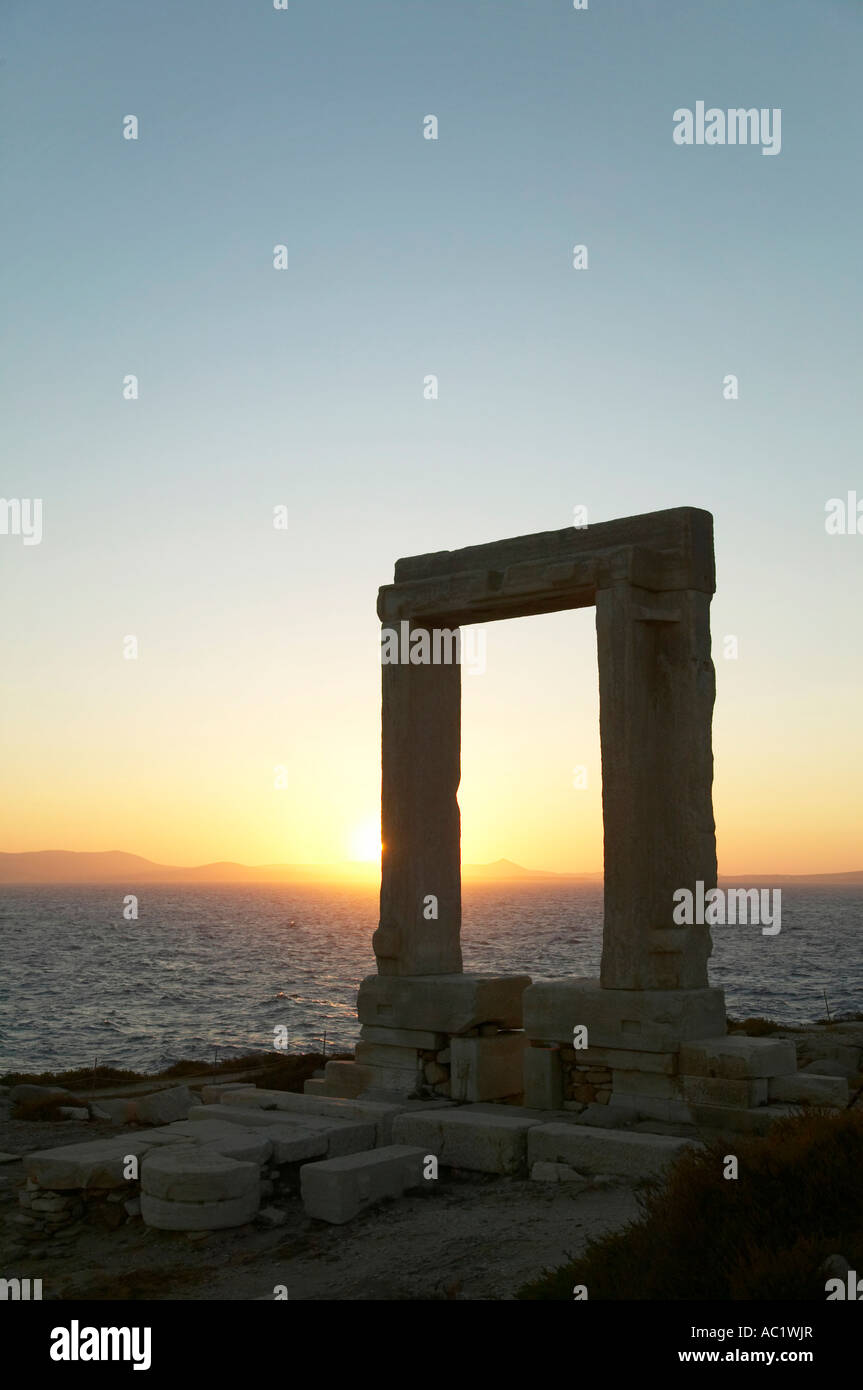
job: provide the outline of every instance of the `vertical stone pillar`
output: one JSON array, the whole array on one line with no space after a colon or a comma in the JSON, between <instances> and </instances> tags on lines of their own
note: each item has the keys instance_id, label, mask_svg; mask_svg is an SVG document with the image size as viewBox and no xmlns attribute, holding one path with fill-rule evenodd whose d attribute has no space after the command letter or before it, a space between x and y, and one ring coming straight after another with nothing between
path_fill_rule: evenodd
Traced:
<instances>
[{"instance_id":1,"label":"vertical stone pillar","mask_svg":"<svg viewBox=\"0 0 863 1390\"><path fill-rule=\"evenodd\" d=\"M380 974L412 976L461 973L460 814L457 799L460 771L461 666L455 660L450 664L383 664L382 670L382 871L379 926L372 939Z\"/></svg>"},{"instance_id":2,"label":"vertical stone pillar","mask_svg":"<svg viewBox=\"0 0 863 1390\"><path fill-rule=\"evenodd\" d=\"M697 989L707 986L707 962L712 946L707 926L675 926L673 892L685 887L695 894L698 879L706 891L716 885L715 831L712 807L712 760L711 725L715 691L709 624L710 594L694 590L651 593L621 579L596 593L604 827L605 901L601 985L610 989Z\"/></svg>"}]
</instances>

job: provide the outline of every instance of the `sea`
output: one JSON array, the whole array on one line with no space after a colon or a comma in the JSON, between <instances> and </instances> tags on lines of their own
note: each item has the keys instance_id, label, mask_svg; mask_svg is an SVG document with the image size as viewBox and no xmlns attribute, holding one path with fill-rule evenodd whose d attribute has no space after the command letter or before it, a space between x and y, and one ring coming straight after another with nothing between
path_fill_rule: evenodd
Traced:
<instances>
[{"instance_id":1,"label":"sea","mask_svg":"<svg viewBox=\"0 0 863 1390\"><path fill-rule=\"evenodd\" d=\"M377 889L365 886L303 885L151 886L140 892L137 921L123 917L123 890L115 886L6 886L0 889L0 1072L58 1070L97 1064L151 1071L184 1059L221 1060L271 1047L280 1028L290 1051L351 1051L358 1037L355 1004L358 985L376 969L371 943L378 916ZM765 1016L786 1023L800 1023L863 1010L863 886L783 885L781 931L771 937L756 926L714 926L710 982L724 989L731 1017ZM599 975L602 928L602 883L522 883L464 884L462 943L465 970L548 977Z\"/></svg>"}]
</instances>

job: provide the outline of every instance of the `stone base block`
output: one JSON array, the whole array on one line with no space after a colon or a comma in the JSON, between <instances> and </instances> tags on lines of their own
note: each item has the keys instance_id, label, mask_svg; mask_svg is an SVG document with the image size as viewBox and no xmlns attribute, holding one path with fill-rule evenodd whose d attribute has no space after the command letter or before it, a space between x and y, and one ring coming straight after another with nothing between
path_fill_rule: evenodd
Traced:
<instances>
[{"instance_id":1,"label":"stone base block","mask_svg":"<svg viewBox=\"0 0 863 1390\"><path fill-rule=\"evenodd\" d=\"M172 1132L192 1140L215 1154L240 1162L253 1163L259 1167L271 1156L272 1144L262 1130L238 1125L223 1119L220 1115L210 1122L194 1123L189 1120L180 1122L170 1127ZM164 1195L155 1191L154 1195ZM209 1114L214 1115L211 1108Z\"/></svg>"},{"instance_id":2,"label":"stone base block","mask_svg":"<svg viewBox=\"0 0 863 1390\"><path fill-rule=\"evenodd\" d=\"M527 1173L527 1135L536 1121L474 1112L468 1114L457 1109L428 1112L416 1110L397 1116L393 1126L393 1137L398 1142L420 1146L426 1152L437 1156L441 1164L469 1170L524 1177Z\"/></svg>"},{"instance_id":3,"label":"stone base block","mask_svg":"<svg viewBox=\"0 0 863 1390\"><path fill-rule=\"evenodd\" d=\"M628 1070L618 1069L613 1071L613 1093L622 1092L627 1094L681 1101L684 1097L680 1077L638 1070Z\"/></svg>"},{"instance_id":4,"label":"stone base block","mask_svg":"<svg viewBox=\"0 0 863 1390\"><path fill-rule=\"evenodd\" d=\"M550 1124L532 1128L528 1137L528 1158L531 1165L540 1162L563 1163L585 1174L610 1174L638 1179L660 1175L693 1141L674 1137L566 1124Z\"/></svg>"},{"instance_id":5,"label":"stone base block","mask_svg":"<svg viewBox=\"0 0 863 1390\"><path fill-rule=\"evenodd\" d=\"M356 1046L355 1051L356 1064L365 1067L381 1067L409 1071L411 1079L416 1079L417 1073L422 1065L418 1050L414 1048L365 1042L360 1041Z\"/></svg>"},{"instance_id":6,"label":"stone base block","mask_svg":"<svg viewBox=\"0 0 863 1390\"><path fill-rule=\"evenodd\" d=\"M659 1120L665 1123L684 1124L694 1123L690 1106L681 1098L667 1098L613 1090L609 1106L617 1112L627 1112L634 1118Z\"/></svg>"},{"instance_id":7,"label":"stone base block","mask_svg":"<svg viewBox=\"0 0 863 1390\"><path fill-rule=\"evenodd\" d=\"M493 1023L505 1028L520 1028L522 1023L522 995L531 982L529 976L503 976L472 974L410 977L372 975L363 980L358 995L357 1013L361 1024L378 1027L399 1028L448 1034L460 1034L486 1023Z\"/></svg>"},{"instance_id":8,"label":"stone base block","mask_svg":"<svg viewBox=\"0 0 863 1390\"><path fill-rule=\"evenodd\" d=\"M523 1056L525 1048L525 1036L521 1031L485 1037L466 1038L454 1037L451 1042L450 1094L453 1099L472 1102L489 1101L522 1094L524 1086Z\"/></svg>"},{"instance_id":9,"label":"stone base block","mask_svg":"<svg viewBox=\"0 0 863 1390\"><path fill-rule=\"evenodd\" d=\"M585 1178L568 1165L559 1163L541 1161L533 1163L530 1173L531 1180L559 1183L577 1184L578 1188L588 1186L586 1178Z\"/></svg>"},{"instance_id":10,"label":"stone base block","mask_svg":"<svg viewBox=\"0 0 863 1390\"><path fill-rule=\"evenodd\" d=\"M621 1048L589 1047L584 1049L565 1049L565 1054L571 1061L573 1053L575 1062L579 1065L595 1066L631 1072L636 1071L672 1076L678 1073L678 1053L674 1051L664 1052L627 1050Z\"/></svg>"},{"instance_id":11,"label":"stone base block","mask_svg":"<svg viewBox=\"0 0 863 1390\"><path fill-rule=\"evenodd\" d=\"M849 1095L847 1078L820 1075L808 1072L771 1078L768 1084L770 1100L778 1102L817 1105L842 1108L847 1107Z\"/></svg>"},{"instance_id":12,"label":"stone base block","mask_svg":"<svg viewBox=\"0 0 863 1390\"><path fill-rule=\"evenodd\" d=\"M259 1195L260 1176L257 1163L236 1161L200 1147L186 1149L170 1146L146 1155L141 1168L141 1193L172 1202L208 1203Z\"/></svg>"},{"instance_id":13,"label":"stone base block","mask_svg":"<svg viewBox=\"0 0 863 1390\"><path fill-rule=\"evenodd\" d=\"M424 1051L438 1051L446 1047L447 1037L445 1033L369 1025L362 1025L360 1032L362 1042L409 1048Z\"/></svg>"},{"instance_id":14,"label":"stone base block","mask_svg":"<svg viewBox=\"0 0 863 1390\"><path fill-rule=\"evenodd\" d=\"M231 1228L246 1224L252 1221L258 1210L260 1202L259 1192L225 1200L206 1202L192 1202L165 1200L146 1193L141 1194L141 1215L145 1225L164 1230L211 1230Z\"/></svg>"},{"instance_id":15,"label":"stone base block","mask_svg":"<svg viewBox=\"0 0 863 1390\"><path fill-rule=\"evenodd\" d=\"M284 1115L304 1123L306 1117L362 1122L375 1125L376 1134L375 1143L379 1145L390 1144L392 1135L392 1122L395 1116L410 1106L412 1102L379 1102L368 1099L321 1097L291 1092L281 1092L257 1090L257 1102L250 1097L242 1107L236 1107L240 1114L247 1106L252 1109L268 1107L264 1123L269 1123ZM427 1101L425 1105L436 1106L439 1102Z\"/></svg>"},{"instance_id":16,"label":"stone base block","mask_svg":"<svg viewBox=\"0 0 863 1390\"><path fill-rule=\"evenodd\" d=\"M392 1145L373 1151L304 1166L300 1171L302 1199L308 1216L335 1224L344 1224L370 1205L385 1198L399 1197L405 1190L423 1183L424 1148L401 1145Z\"/></svg>"},{"instance_id":17,"label":"stone base block","mask_svg":"<svg viewBox=\"0 0 863 1390\"><path fill-rule=\"evenodd\" d=\"M737 1107L747 1109L768 1104L768 1082L766 1078L748 1079L732 1079L721 1077L687 1076L682 1077L684 1099L691 1105L713 1105Z\"/></svg>"},{"instance_id":18,"label":"stone base block","mask_svg":"<svg viewBox=\"0 0 863 1390\"><path fill-rule=\"evenodd\" d=\"M575 1026L586 1027L588 1047L664 1053L676 1052L683 1040L720 1035L726 1026L724 992L717 988L666 990L628 990L602 989L597 980L586 978L565 978L541 981L531 985L524 992L524 1027L528 1038L571 1045Z\"/></svg>"},{"instance_id":19,"label":"stone base block","mask_svg":"<svg viewBox=\"0 0 863 1390\"><path fill-rule=\"evenodd\" d=\"M767 1078L792 1074L797 1068L796 1050L793 1042L768 1038L751 1038L744 1035L734 1034L688 1041L682 1045L680 1055L680 1071L691 1076L734 1079Z\"/></svg>"},{"instance_id":20,"label":"stone base block","mask_svg":"<svg viewBox=\"0 0 863 1390\"><path fill-rule=\"evenodd\" d=\"M524 1094L525 1106L543 1110L555 1110L563 1108L563 1075L560 1048L556 1045L533 1047L525 1047L523 1055Z\"/></svg>"},{"instance_id":21,"label":"stone base block","mask_svg":"<svg viewBox=\"0 0 863 1390\"><path fill-rule=\"evenodd\" d=\"M331 1157L357 1152L373 1146L375 1142L375 1128L372 1122L346 1118L338 1118L310 1114L298 1116L273 1109L254 1108L250 1105L241 1107L220 1106L220 1114L225 1113L227 1119L239 1126L246 1126L269 1134L270 1127L284 1130L286 1141L292 1137L303 1138L309 1131L326 1138L326 1154ZM210 1112L204 1108L204 1119L198 1122L193 1115L190 1124L205 1125Z\"/></svg>"},{"instance_id":22,"label":"stone base block","mask_svg":"<svg viewBox=\"0 0 863 1390\"><path fill-rule=\"evenodd\" d=\"M330 1094L352 1097L356 1097L371 1084L371 1068L349 1061L331 1061L326 1064L324 1079Z\"/></svg>"},{"instance_id":23,"label":"stone base block","mask_svg":"<svg viewBox=\"0 0 863 1390\"><path fill-rule=\"evenodd\" d=\"M690 1107L693 1120L700 1127L744 1133L765 1134L776 1121L794 1113L793 1106L769 1105L749 1109L738 1107L723 1107L714 1105L700 1106L694 1105Z\"/></svg>"},{"instance_id":24,"label":"stone base block","mask_svg":"<svg viewBox=\"0 0 863 1390\"><path fill-rule=\"evenodd\" d=\"M254 1083L214 1083L203 1086L200 1093L203 1103L208 1104L220 1103L223 1097L232 1093L238 1094L242 1092L255 1089Z\"/></svg>"},{"instance_id":25,"label":"stone base block","mask_svg":"<svg viewBox=\"0 0 863 1390\"><path fill-rule=\"evenodd\" d=\"M41 1187L56 1190L124 1188L128 1185L124 1173L128 1154L136 1156L140 1161L154 1147L169 1144L190 1144L190 1139L181 1136L166 1135L164 1130L147 1130L79 1144L65 1145L28 1154L23 1158L23 1170L27 1177Z\"/></svg>"},{"instance_id":26,"label":"stone base block","mask_svg":"<svg viewBox=\"0 0 863 1390\"><path fill-rule=\"evenodd\" d=\"M396 1067L375 1065L362 1067L368 1074L368 1082L360 1093L361 1097L372 1091L385 1093L392 1098L401 1097L405 1099L419 1098L423 1084L423 1077L421 1071L411 1071Z\"/></svg>"}]
</instances>

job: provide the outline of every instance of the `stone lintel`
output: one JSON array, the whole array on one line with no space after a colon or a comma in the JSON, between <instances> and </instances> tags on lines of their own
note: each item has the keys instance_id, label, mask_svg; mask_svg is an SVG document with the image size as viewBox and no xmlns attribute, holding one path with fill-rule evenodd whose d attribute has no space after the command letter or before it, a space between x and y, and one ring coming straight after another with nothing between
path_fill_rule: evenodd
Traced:
<instances>
[{"instance_id":1,"label":"stone lintel","mask_svg":"<svg viewBox=\"0 0 863 1390\"><path fill-rule=\"evenodd\" d=\"M624 580L649 593L673 593L687 588L711 593L712 570L689 555L683 545L662 550L631 544L580 551L576 550L506 563L508 541L500 542L500 565L455 571L411 579L401 579L379 590L378 615L385 625L408 619L419 625L444 627L593 606L597 591ZM670 613L660 620L675 621ZM586 534L572 530L573 538Z\"/></svg>"},{"instance_id":2,"label":"stone lintel","mask_svg":"<svg viewBox=\"0 0 863 1390\"><path fill-rule=\"evenodd\" d=\"M702 588L711 594L715 588L712 515L703 509L680 507L597 523L581 529L569 527L556 531L541 532L468 547L455 551L443 551L400 559L395 564L394 583L438 578L473 571L503 570L528 561L540 561L549 564L589 560L598 553L636 547L657 551L679 551L689 574L680 587Z\"/></svg>"}]
</instances>

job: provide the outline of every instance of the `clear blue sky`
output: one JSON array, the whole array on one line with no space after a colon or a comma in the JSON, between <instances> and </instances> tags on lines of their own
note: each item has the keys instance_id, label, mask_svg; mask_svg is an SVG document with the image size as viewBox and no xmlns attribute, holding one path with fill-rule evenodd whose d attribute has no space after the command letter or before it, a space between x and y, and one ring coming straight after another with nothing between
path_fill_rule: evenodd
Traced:
<instances>
[{"instance_id":1,"label":"clear blue sky","mask_svg":"<svg viewBox=\"0 0 863 1390\"><path fill-rule=\"evenodd\" d=\"M294 0L280 13L266 0L88 0L87 4L6 2L2 20L5 396L3 495L43 498L44 542L35 548L0 536L9 713L3 759L26 798L25 834L13 814L2 824L4 848L100 847L41 814L52 801L72 814L80 780L91 772L117 826L112 846L168 857L170 848L129 810L146 805L155 824L163 773L182 778L184 825L195 824L227 779L215 767L239 720L261 775L291 758L303 799L315 774L309 750L324 741L353 817L377 798L376 592L397 556L571 524L573 505L585 502L593 521L687 503L715 513L719 583L713 633L740 636L739 662L718 662L717 799L762 868L781 867L762 834L773 796L789 820L794 862L805 857L811 819L841 803L846 820L860 807L860 603L863 536L826 537L824 502L863 484L860 456L860 83L863 13L856 0L632 3L499 0ZM782 108L782 149L675 146L671 113L696 104ZM254 846L228 810L205 842L183 841L184 857L319 858L338 832L324 814L268 837L259 806ZM497 672L540 671L547 626L501 628ZM536 845L495 833L465 857L541 857ZM593 640L582 622L556 679L581 679ZM118 644L132 631L143 644L134 697ZM580 761L560 708L554 720L561 767ZM845 842L811 867L859 867ZM480 684L466 696L466 728L482 725ZM287 538L269 525L277 502L290 509ZM589 271L572 270L572 244L589 246ZM125 374L139 375L140 400L122 400ZM174 738L200 747L178 770ZM289 270L272 269L274 244L288 244ZM739 376L740 400L722 399L725 374ZM438 374L440 399L423 400L425 374ZM121 138L125 114L141 121L137 142ZM421 138L426 114L439 117L439 140ZM757 783L751 833L739 819ZM519 719L537 715L526 685Z\"/></svg>"}]
</instances>

